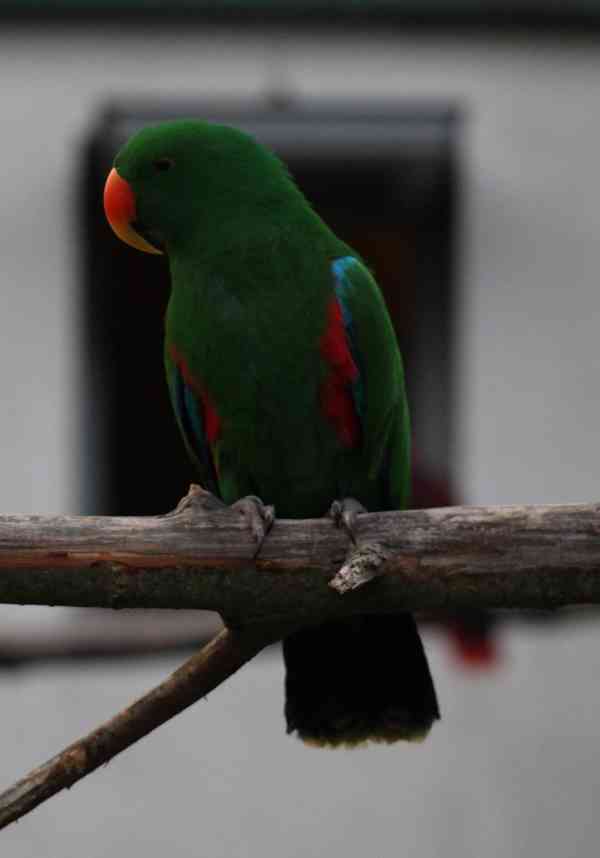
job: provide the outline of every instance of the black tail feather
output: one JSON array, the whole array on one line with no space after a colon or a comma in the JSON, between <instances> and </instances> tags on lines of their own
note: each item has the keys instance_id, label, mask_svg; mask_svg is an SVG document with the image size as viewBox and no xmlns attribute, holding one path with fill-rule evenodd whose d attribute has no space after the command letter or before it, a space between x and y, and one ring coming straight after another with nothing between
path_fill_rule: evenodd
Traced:
<instances>
[{"instance_id":1,"label":"black tail feather","mask_svg":"<svg viewBox=\"0 0 600 858\"><path fill-rule=\"evenodd\" d=\"M329 745L353 745L368 740L384 742L422 739L440 716L437 700L427 661L414 619L410 614L396 615L362 615L300 630L284 640L283 649L286 668L286 698L285 711L288 732L297 732L300 738L310 743Z\"/></svg>"}]
</instances>

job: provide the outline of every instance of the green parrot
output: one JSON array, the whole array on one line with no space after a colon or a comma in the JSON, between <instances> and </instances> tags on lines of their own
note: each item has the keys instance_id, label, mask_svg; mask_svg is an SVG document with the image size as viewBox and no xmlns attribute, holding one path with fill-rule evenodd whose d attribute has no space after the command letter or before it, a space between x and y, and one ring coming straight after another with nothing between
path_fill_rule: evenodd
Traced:
<instances>
[{"instance_id":1,"label":"green parrot","mask_svg":"<svg viewBox=\"0 0 600 858\"><path fill-rule=\"evenodd\" d=\"M106 183L104 199L107 218L118 237L142 251L168 254L172 286L165 324L165 367L172 404L185 445L199 472L202 485L227 504L250 503L269 527L268 503L285 518L319 517L334 507L350 522L354 499L371 511L402 509L408 503L410 471L410 431L402 362L394 333L379 287L357 253L335 236L315 212L274 153L237 129L196 120L177 120L141 129L119 151ZM309 743L336 746L362 742L422 739L440 714L426 656L412 615L361 615L299 630L284 641L287 729Z\"/></svg>"}]
</instances>

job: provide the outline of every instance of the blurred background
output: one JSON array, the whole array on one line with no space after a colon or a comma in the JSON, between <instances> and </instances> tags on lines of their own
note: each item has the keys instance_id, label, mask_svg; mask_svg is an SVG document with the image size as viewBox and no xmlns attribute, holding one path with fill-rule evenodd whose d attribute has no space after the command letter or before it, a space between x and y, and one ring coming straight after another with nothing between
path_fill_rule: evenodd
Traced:
<instances>
[{"instance_id":1,"label":"blurred background","mask_svg":"<svg viewBox=\"0 0 600 858\"><path fill-rule=\"evenodd\" d=\"M108 166L122 139L146 121L192 113L242 126L279 151L323 216L371 262L385 292L406 358L416 434L415 504L599 501L598 426L600 211L596 163L600 140L600 2L572 2L568 13L551 2L336 3L229 2L225 12L217 4L117 2L13 2L0 6L1 158L0 162L1 274L0 352L2 513L153 513L172 508L192 477L168 412L162 378L160 328L167 288L164 265L120 245L103 222L100 191ZM594 798L600 764L599 704L600 634L593 614L534 622L523 616L493 627L485 616L425 626L425 640L444 714L425 744L326 753L284 736L282 664L277 652L260 657L210 696L86 780L0 834L6 856L215 856L388 856L596 856L600 829ZM215 624L197 615L117 614L5 606L0 610L1 786L13 781L161 680ZM142 371L146 385L133 397L128 379Z\"/></svg>"}]
</instances>

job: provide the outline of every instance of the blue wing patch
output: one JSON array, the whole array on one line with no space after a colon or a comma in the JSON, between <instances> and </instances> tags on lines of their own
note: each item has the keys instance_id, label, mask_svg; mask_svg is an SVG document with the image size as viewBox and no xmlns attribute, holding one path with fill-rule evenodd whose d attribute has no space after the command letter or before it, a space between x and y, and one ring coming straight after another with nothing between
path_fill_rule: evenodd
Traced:
<instances>
[{"instance_id":1,"label":"blue wing patch","mask_svg":"<svg viewBox=\"0 0 600 858\"><path fill-rule=\"evenodd\" d=\"M358 345L358 339L355 326L350 307L350 290L355 287L346 273L355 265L360 265L359 261L353 256L346 256L335 259L332 264L332 269L334 277L334 288L341 311L351 356L358 370L358 376L352 384L352 392L354 403L359 419L364 416L366 398L364 364Z\"/></svg>"}]
</instances>

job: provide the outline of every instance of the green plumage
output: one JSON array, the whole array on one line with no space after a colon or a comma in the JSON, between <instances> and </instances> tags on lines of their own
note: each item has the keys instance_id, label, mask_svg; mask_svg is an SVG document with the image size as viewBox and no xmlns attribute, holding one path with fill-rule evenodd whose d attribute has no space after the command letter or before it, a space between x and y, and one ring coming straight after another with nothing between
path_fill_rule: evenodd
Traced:
<instances>
[{"instance_id":1,"label":"green plumage","mask_svg":"<svg viewBox=\"0 0 600 858\"><path fill-rule=\"evenodd\" d=\"M136 135L118 155L114 166L135 192L137 232L168 253L173 289L166 317L165 364L174 409L187 446L204 482L229 504L250 493L275 506L279 517L324 516L335 498L353 496L370 510L402 508L408 500L410 433L401 359L390 321L377 285L355 253L335 236L317 216L275 156L238 130L189 120L148 128ZM428 667L411 617L367 617L300 633L286 642L288 727L308 740L337 744L370 738L392 740L425 734L438 713ZM364 676L336 673L336 656L350 645L360 650Z\"/></svg>"}]
</instances>

